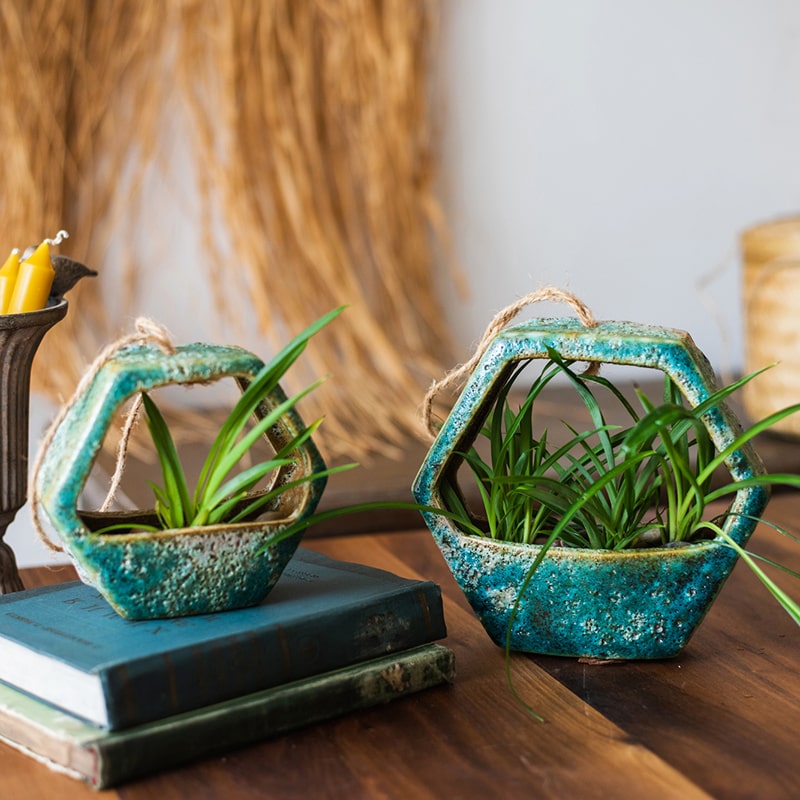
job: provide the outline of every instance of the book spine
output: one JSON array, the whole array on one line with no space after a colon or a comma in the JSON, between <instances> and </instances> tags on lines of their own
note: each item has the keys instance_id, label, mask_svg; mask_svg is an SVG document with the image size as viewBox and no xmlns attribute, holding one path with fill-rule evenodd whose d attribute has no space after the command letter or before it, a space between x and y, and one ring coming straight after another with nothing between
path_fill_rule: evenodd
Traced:
<instances>
[{"instance_id":1,"label":"book spine","mask_svg":"<svg viewBox=\"0 0 800 800\"><path fill-rule=\"evenodd\" d=\"M224 704L99 737L97 741L83 745L84 755L90 754L95 767L86 777L99 790L161 770L185 764L347 713L386 703L406 695L444 683L453 683L456 663L451 649L431 643L402 653L362 662L340 670L230 701Z\"/></svg>"},{"instance_id":2,"label":"book spine","mask_svg":"<svg viewBox=\"0 0 800 800\"><path fill-rule=\"evenodd\" d=\"M119 730L332 670L389 653L398 652L443 638L446 634L440 589L434 582L421 582L385 595L379 600L344 606L334 615L312 615L289 627L273 626L263 630L234 635L211 643L179 649L168 654L110 668L101 674L107 704L109 729Z\"/></svg>"}]
</instances>

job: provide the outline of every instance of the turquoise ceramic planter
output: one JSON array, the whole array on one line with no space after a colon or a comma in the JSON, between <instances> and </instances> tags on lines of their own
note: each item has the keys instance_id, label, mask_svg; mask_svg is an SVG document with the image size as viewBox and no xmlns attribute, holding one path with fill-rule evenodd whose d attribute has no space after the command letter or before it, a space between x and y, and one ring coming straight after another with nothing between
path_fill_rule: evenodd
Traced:
<instances>
[{"instance_id":1,"label":"turquoise ceramic planter","mask_svg":"<svg viewBox=\"0 0 800 800\"><path fill-rule=\"evenodd\" d=\"M43 456L37 478L37 489L41 506L61 538L83 581L94 585L121 615L133 619L161 618L215 612L257 604L265 598L296 549L302 534L297 534L269 547L270 540L290 523L312 514L324 490L324 477L283 493L268 520L165 531L102 534L93 533L77 510L78 499L117 410L131 395L165 385L210 382L232 376L243 389L265 365L258 357L240 348L195 344L179 347L170 355L151 345L136 344L125 346L103 365L66 414ZM323 460L310 440L298 449L297 464L278 475L276 481L283 482L326 469ZM295 411L288 412L266 437L276 448L290 441L304 426ZM256 415L260 418L287 398L279 387L267 397ZM92 528L117 521L119 514L92 514ZM121 520L130 520L133 515L122 515Z\"/></svg>"},{"instance_id":2,"label":"turquoise ceramic planter","mask_svg":"<svg viewBox=\"0 0 800 800\"><path fill-rule=\"evenodd\" d=\"M650 548L621 552L552 547L545 556L513 613L522 585L540 548L465 535L447 517L431 512L425 514L426 521L455 578L493 641L504 646L510 629L510 648L525 652L604 659L648 659L674 656L686 645L736 563L736 553L715 541L683 547ZM710 364L685 332L628 323L606 322L590 329L573 319L539 319L504 330L491 342L439 432L416 477L413 490L417 502L444 509L440 489L444 480L453 481L463 453L473 444L499 387L521 360L547 358L547 348L553 348L566 359L652 367L670 376L694 408L717 389ZM754 519L762 514L768 498L764 489L750 487L737 492L723 530L742 546L755 529ZM722 405L703 420L719 451L731 443L742 427L730 410ZM744 479L763 473L763 464L748 445L729 457L726 465L733 479Z\"/></svg>"}]
</instances>

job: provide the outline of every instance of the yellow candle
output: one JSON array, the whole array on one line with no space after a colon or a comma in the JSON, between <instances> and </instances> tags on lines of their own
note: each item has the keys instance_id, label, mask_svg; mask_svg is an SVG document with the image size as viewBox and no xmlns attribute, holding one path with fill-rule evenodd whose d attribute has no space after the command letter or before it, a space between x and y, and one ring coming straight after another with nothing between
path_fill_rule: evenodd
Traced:
<instances>
[{"instance_id":1,"label":"yellow candle","mask_svg":"<svg viewBox=\"0 0 800 800\"><path fill-rule=\"evenodd\" d=\"M3 314L7 313L19 269L19 250L15 248L0 269L0 313Z\"/></svg>"},{"instance_id":2,"label":"yellow candle","mask_svg":"<svg viewBox=\"0 0 800 800\"><path fill-rule=\"evenodd\" d=\"M20 313L39 310L45 307L55 274L50 258L49 240L44 240L29 257L20 263L14 289L9 302L8 313Z\"/></svg>"}]
</instances>

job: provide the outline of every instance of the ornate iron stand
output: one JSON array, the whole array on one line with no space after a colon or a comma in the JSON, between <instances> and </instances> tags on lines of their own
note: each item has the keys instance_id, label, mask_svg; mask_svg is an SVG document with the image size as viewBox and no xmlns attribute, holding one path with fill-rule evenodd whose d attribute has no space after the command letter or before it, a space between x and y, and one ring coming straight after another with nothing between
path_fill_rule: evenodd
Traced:
<instances>
[{"instance_id":1,"label":"ornate iron stand","mask_svg":"<svg viewBox=\"0 0 800 800\"><path fill-rule=\"evenodd\" d=\"M40 311L0 316L0 460L0 566L0 595L24 589L12 549L3 539L7 528L26 501L28 469L30 376L34 356L46 332L67 314L68 302L60 299Z\"/></svg>"}]
</instances>

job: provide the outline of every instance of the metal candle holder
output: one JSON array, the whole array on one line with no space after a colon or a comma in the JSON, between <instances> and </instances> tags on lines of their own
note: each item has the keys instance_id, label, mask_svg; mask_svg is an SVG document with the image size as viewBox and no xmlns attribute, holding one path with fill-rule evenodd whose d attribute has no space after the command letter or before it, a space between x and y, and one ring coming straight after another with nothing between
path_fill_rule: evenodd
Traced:
<instances>
[{"instance_id":1,"label":"metal candle holder","mask_svg":"<svg viewBox=\"0 0 800 800\"><path fill-rule=\"evenodd\" d=\"M68 302L63 299L55 299L43 310L0 316L0 595L21 590L23 586L12 549L3 539L7 528L20 508L25 504L28 475L30 378L34 356L46 332L67 314Z\"/></svg>"}]
</instances>

